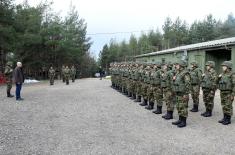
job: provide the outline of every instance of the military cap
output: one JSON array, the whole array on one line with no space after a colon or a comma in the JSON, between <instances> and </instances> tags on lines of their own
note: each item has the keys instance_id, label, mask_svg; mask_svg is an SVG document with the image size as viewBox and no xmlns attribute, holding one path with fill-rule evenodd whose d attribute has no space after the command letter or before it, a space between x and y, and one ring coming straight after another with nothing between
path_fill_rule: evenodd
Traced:
<instances>
[{"instance_id":1,"label":"military cap","mask_svg":"<svg viewBox=\"0 0 235 155\"><path fill-rule=\"evenodd\" d=\"M220 65L222 66L226 66L231 69L233 68L233 65L231 61L225 61Z\"/></svg>"},{"instance_id":2,"label":"military cap","mask_svg":"<svg viewBox=\"0 0 235 155\"><path fill-rule=\"evenodd\" d=\"M213 61L207 61L206 65L204 66L209 66L213 68L215 67L215 62Z\"/></svg>"}]
</instances>

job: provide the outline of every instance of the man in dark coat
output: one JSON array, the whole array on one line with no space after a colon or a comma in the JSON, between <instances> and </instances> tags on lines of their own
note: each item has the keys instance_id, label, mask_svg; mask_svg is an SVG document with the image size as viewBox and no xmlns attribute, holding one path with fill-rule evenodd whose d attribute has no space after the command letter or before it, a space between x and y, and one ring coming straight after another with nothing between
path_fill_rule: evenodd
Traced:
<instances>
[{"instance_id":1,"label":"man in dark coat","mask_svg":"<svg viewBox=\"0 0 235 155\"><path fill-rule=\"evenodd\" d=\"M21 62L17 62L17 66L14 71L14 74L13 79L16 85L16 100L19 101L23 100L23 98L21 98L21 91L22 85L24 82L24 77L22 69L22 64Z\"/></svg>"}]
</instances>

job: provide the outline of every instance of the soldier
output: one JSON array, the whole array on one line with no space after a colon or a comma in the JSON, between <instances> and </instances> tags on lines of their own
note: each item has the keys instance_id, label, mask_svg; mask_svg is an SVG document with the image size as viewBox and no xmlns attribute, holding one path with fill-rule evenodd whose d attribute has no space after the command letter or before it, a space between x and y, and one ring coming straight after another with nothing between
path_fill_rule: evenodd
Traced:
<instances>
[{"instance_id":1,"label":"soldier","mask_svg":"<svg viewBox=\"0 0 235 155\"><path fill-rule=\"evenodd\" d=\"M132 67L130 74L132 75L130 75L131 77L131 84L132 82L131 87L132 98L131 99L135 100L136 98L136 88L137 82L136 82L138 78L139 77L134 76L137 74L135 74L137 70L138 64L133 62Z\"/></svg>"},{"instance_id":2,"label":"soldier","mask_svg":"<svg viewBox=\"0 0 235 155\"><path fill-rule=\"evenodd\" d=\"M154 107L154 93L153 95L154 91L153 93L154 88L153 86L154 82L153 75L155 71L154 65L153 64L149 64L150 67L149 72L147 75L147 79L146 81L148 88L147 87L148 106L144 108L146 108L148 110L152 110Z\"/></svg>"},{"instance_id":3,"label":"soldier","mask_svg":"<svg viewBox=\"0 0 235 155\"><path fill-rule=\"evenodd\" d=\"M9 63L8 61L5 68L5 72L4 73L6 78L7 90L7 97L11 98L15 96L11 94L12 83L13 81L12 82L13 74L13 70L12 66L13 68L13 63L9 61Z\"/></svg>"},{"instance_id":4,"label":"soldier","mask_svg":"<svg viewBox=\"0 0 235 155\"><path fill-rule=\"evenodd\" d=\"M71 68L70 71L71 69L71 74L72 82L75 82L76 74L76 69L73 64Z\"/></svg>"},{"instance_id":5,"label":"soldier","mask_svg":"<svg viewBox=\"0 0 235 155\"><path fill-rule=\"evenodd\" d=\"M172 84L171 86L172 82L172 73L170 69L170 64L164 63L162 67L161 74L161 87L163 91L163 98L166 104L167 108L167 113L161 117L165 119L167 119L165 120L173 119L173 114L174 108L173 99Z\"/></svg>"},{"instance_id":6,"label":"soldier","mask_svg":"<svg viewBox=\"0 0 235 155\"><path fill-rule=\"evenodd\" d=\"M63 83L64 81L65 83L65 74L64 73L65 67L66 66L62 65L61 74Z\"/></svg>"},{"instance_id":7,"label":"soldier","mask_svg":"<svg viewBox=\"0 0 235 155\"><path fill-rule=\"evenodd\" d=\"M212 116L212 112L214 105L214 100L215 92L217 88L217 75L214 69L215 65L215 62L213 61L208 61L206 64L206 70L204 74L202 76L202 80L201 85L203 92L203 100L205 105L206 111L204 113L200 114L205 117L210 117Z\"/></svg>"},{"instance_id":8,"label":"soldier","mask_svg":"<svg viewBox=\"0 0 235 155\"><path fill-rule=\"evenodd\" d=\"M54 84L55 70L54 70L52 66L51 66L48 72L49 77L50 81L50 85L54 85Z\"/></svg>"},{"instance_id":9,"label":"soldier","mask_svg":"<svg viewBox=\"0 0 235 155\"><path fill-rule=\"evenodd\" d=\"M176 74L177 75L173 76L173 91L175 92L176 96L176 105L179 117L179 120L172 122L173 125L177 125L180 129L181 128L186 126L186 120L188 116L188 104L189 98L190 80L190 75L188 71L186 69L187 65L185 61L181 60L180 62L176 64Z\"/></svg>"},{"instance_id":10,"label":"soldier","mask_svg":"<svg viewBox=\"0 0 235 155\"><path fill-rule=\"evenodd\" d=\"M148 79L148 77L150 66L149 67L146 63L144 64L143 64L140 71L141 75L141 95L143 99L143 102L140 104L138 105L143 106L149 105L147 103L148 100L147 99L147 94L148 84L147 86L146 82Z\"/></svg>"},{"instance_id":11,"label":"soldier","mask_svg":"<svg viewBox=\"0 0 235 155\"><path fill-rule=\"evenodd\" d=\"M192 62L191 65L190 73L191 81L190 80L191 85L190 90L191 88L191 94L193 101L193 108L189 111L194 112L198 112L199 100L200 90L200 86L201 82L202 72L200 68L198 66L197 62Z\"/></svg>"},{"instance_id":12,"label":"soldier","mask_svg":"<svg viewBox=\"0 0 235 155\"><path fill-rule=\"evenodd\" d=\"M157 63L154 65L155 71L153 74L153 85L154 89L153 87L154 98L156 102L157 106L157 109L153 111L153 113L158 114L162 114L162 109L163 101L162 103L163 97L163 93L161 87L161 64L159 63Z\"/></svg>"},{"instance_id":13,"label":"soldier","mask_svg":"<svg viewBox=\"0 0 235 155\"><path fill-rule=\"evenodd\" d=\"M69 85L69 80L71 73L71 72L68 66L66 66L66 68L64 70L64 74L66 85Z\"/></svg>"},{"instance_id":14,"label":"soldier","mask_svg":"<svg viewBox=\"0 0 235 155\"><path fill-rule=\"evenodd\" d=\"M232 67L233 65L231 61L226 61L224 62L223 62L221 66L222 66L223 73L219 75L218 85L219 91L220 89L221 104L224 116L223 119L219 120L219 123L222 123L223 125L227 125L231 123L231 117L233 114L233 106L232 104L234 99L235 93L235 75L232 71Z\"/></svg>"},{"instance_id":15,"label":"soldier","mask_svg":"<svg viewBox=\"0 0 235 155\"><path fill-rule=\"evenodd\" d=\"M143 70L143 64L138 64L138 66L135 71L136 85L136 89L135 87L137 96L136 99L135 103L136 102L141 102L141 94L142 80L142 75L141 77Z\"/></svg>"}]
</instances>

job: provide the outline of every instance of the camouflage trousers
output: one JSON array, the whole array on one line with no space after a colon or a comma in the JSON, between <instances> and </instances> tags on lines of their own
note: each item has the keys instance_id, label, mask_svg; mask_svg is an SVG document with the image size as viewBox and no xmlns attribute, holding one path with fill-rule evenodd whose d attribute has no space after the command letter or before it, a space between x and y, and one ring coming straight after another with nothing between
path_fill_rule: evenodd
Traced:
<instances>
[{"instance_id":1,"label":"camouflage trousers","mask_svg":"<svg viewBox=\"0 0 235 155\"><path fill-rule=\"evenodd\" d=\"M228 115L231 116L233 115L233 107L232 102L233 104L234 97L231 92L223 91L221 91L220 94L221 100L221 104L223 112L223 113Z\"/></svg>"},{"instance_id":2,"label":"camouflage trousers","mask_svg":"<svg viewBox=\"0 0 235 155\"><path fill-rule=\"evenodd\" d=\"M149 85L143 82L141 88L141 94L142 96L146 101L148 98L147 92L148 86Z\"/></svg>"},{"instance_id":3,"label":"camouflage trousers","mask_svg":"<svg viewBox=\"0 0 235 155\"><path fill-rule=\"evenodd\" d=\"M167 111L174 111L173 97L171 96L173 96L173 92L167 88L163 88L163 99L165 102L167 107Z\"/></svg>"},{"instance_id":4,"label":"camouflage trousers","mask_svg":"<svg viewBox=\"0 0 235 155\"><path fill-rule=\"evenodd\" d=\"M116 80L118 88L119 87L123 86L121 85L122 79L123 78L118 75Z\"/></svg>"},{"instance_id":5,"label":"camouflage trousers","mask_svg":"<svg viewBox=\"0 0 235 155\"><path fill-rule=\"evenodd\" d=\"M154 102L154 94L153 90L154 88L151 84L147 84L148 86L147 93L147 97L148 101L153 102Z\"/></svg>"},{"instance_id":6,"label":"camouflage trousers","mask_svg":"<svg viewBox=\"0 0 235 155\"><path fill-rule=\"evenodd\" d=\"M69 76L65 76L65 81L68 86L69 83Z\"/></svg>"},{"instance_id":7,"label":"camouflage trousers","mask_svg":"<svg viewBox=\"0 0 235 155\"><path fill-rule=\"evenodd\" d=\"M132 90L133 86L132 79L128 79L127 77L126 81L126 85L127 91L132 93L134 91Z\"/></svg>"},{"instance_id":8,"label":"camouflage trousers","mask_svg":"<svg viewBox=\"0 0 235 155\"><path fill-rule=\"evenodd\" d=\"M12 88L12 81L8 81L6 82L7 88L6 87L8 93L9 92L10 92Z\"/></svg>"},{"instance_id":9,"label":"camouflage trousers","mask_svg":"<svg viewBox=\"0 0 235 155\"><path fill-rule=\"evenodd\" d=\"M133 80L130 82L132 83L131 86L130 91L131 89L131 93L136 94L136 88L135 90L137 83L137 81Z\"/></svg>"},{"instance_id":10,"label":"camouflage trousers","mask_svg":"<svg viewBox=\"0 0 235 155\"><path fill-rule=\"evenodd\" d=\"M194 104L197 105L199 105L199 101L200 89L200 85L192 85L191 87L191 91L190 89L192 98Z\"/></svg>"},{"instance_id":11,"label":"camouflage trousers","mask_svg":"<svg viewBox=\"0 0 235 155\"><path fill-rule=\"evenodd\" d=\"M75 80L76 75L74 74L72 75L71 76L72 82L76 81Z\"/></svg>"},{"instance_id":12,"label":"camouflage trousers","mask_svg":"<svg viewBox=\"0 0 235 155\"><path fill-rule=\"evenodd\" d=\"M154 100L156 101L157 105L158 106L162 106L163 104L163 93L161 88L159 87L161 86L153 86L153 90Z\"/></svg>"},{"instance_id":13,"label":"camouflage trousers","mask_svg":"<svg viewBox=\"0 0 235 155\"><path fill-rule=\"evenodd\" d=\"M127 81L126 77L120 77L118 82L120 86L122 89L122 90L127 88L126 83L127 85Z\"/></svg>"},{"instance_id":14,"label":"camouflage trousers","mask_svg":"<svg viewBox=\"0 0 235 155\"><path fill-rule=\"evenodd\" d=\"M50 84L54 84L54 76L50 76L49 79L50 77Z\"/></svg>"},{"instance_id":15,"label":"camouflage trousers","mask_svg":"<svg viewBox=\"0 0 235 155\"><path fill-rule=\"evenodd\" d=\"M141 92L142 84L140 81L136 81L135 87L135 91L138 96L141 96Z\"/></svg>"},{"instance_id":16,"label":"camouflage trousers","mask_svg":"<svg viewBox=\"0 0 235 155\"><path fill-rule=\"evenodd\" d=\"M214 101L215 91L213 90L205 89L207 90L203 90L203 101L207 110L213 110L214 105Z\"/></svg>"},{"instance_id":17,"label":"camouflage trousers","mask_svg":"<svg viewBox=\"0 0 235 155\"><path fill-rule=\"evenodd\" d=\"M178 115L184 117L188 117L188 105L189 97L190 96L186 95L187 98L184 98L183 95L176 95L176 106L178 113Z\"/></svg>"}]
</instances>

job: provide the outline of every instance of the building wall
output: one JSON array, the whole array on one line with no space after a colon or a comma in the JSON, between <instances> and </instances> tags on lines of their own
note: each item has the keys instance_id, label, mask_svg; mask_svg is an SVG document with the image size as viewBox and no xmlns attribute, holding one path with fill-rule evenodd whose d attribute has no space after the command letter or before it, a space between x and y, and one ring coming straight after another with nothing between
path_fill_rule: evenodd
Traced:
<instances>
[{"instance_id":1,"label":"building wall","mask_svg":"<svg viewBox=\"0 0 235 155\"><path fill-rule=\"evenodd\" d=\"M190 64L192 62L196 61L201 69L204 69L205 63L206 62L205 57L205 51L203 50L199 50L195 51L189 51L188 54L188 64Z\"/></svg>"},{"instance_id":2,"label":"building wall","mask_svg":"<svg viewBox=\"0 0 235 155\"><path fill-rule=\"evenodd\" d=\"M216 65L216 70L217 72L221 72L221 68L220 65L223 61L228 60L228 56L226 55L229 53L223 53L226 51L222 51L226 49L214 49L216 50L211 50L211 53L207 52L209 51L203 50L189 51L187 52L188 64L189 64L194 61L196 61L199 65L202 70L206 69L205 68L205 65L208 60L212 60L215 61ZM181 51L183 52L171 53L163 54L150 56L148 57L144 57L136 58L136 61L141 62L162 62L163 59L165 59L165 62L176 62L183 58L185 52ZM233 69L235 72L235 46L232 46L231 49L231 60L233 63ZM221 52L221 55L220 53L217 52ZM215 54L214 56L212 55ZM216 53L213 53L214 52ZM219 57L218 55L219 54Z\"/></svg>"},{"instance_id":3,"label":"building wall","mask_svg":"<svg viewBox=\"0 0 235 155\"><path fill-rule=\"evenodd\" d=\"M231 56L231 60L233 63L233 71L235 71L235 46L232 47Z\"/></svg>"}]
</instances>

